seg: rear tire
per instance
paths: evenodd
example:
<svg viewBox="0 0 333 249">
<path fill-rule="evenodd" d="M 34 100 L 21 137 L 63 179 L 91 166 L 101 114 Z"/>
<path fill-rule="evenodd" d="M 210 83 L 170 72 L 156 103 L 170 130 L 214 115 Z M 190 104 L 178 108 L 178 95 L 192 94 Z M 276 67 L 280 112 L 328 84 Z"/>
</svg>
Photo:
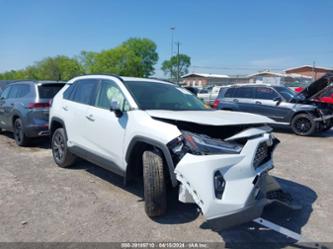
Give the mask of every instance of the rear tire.
<svg viewBox="0 0 333 249">
<path fill-rule="evenodd" d="M 51 144 L 53 158 L 56 163 L 59 167 L 65 168 L 69 167 L 74 164 L 75 160 L 76 160 L 76 156 L 71 153 L 68 149 L 67 144 L 67 138 L 65 130 L 63 128 L 59 128 L 53 133 L 52 137 Z"/>
<path fill-rule="evenodd" d="M 294 133 L 301 136 L 309 136 L 313 134 L 315 132 L 316 128 L 316 124 L 314 120 L 315 118 L 312 114 L 300 113 L 302 114 L 298 114 L 292 119 L 291 126 L 291 127 Z"/>
<path fill-rule="evenodd" d="M 22 120 L 19 118 L 17 118 L 14 122 L 14 128 L 13 126 L 14 133 L 14 137 L 15 141 L 18 146 L 26 146 L 28 145 L 30 141 L 28 137 L 26 136 L 24 132 L 24 128 Z"/>
<path fill-rule="evenodd" d="M 146 214 L 150 217 L 154 217 L 159 216 L 166 213 L 167 207 L 166 188 L 166 184 L 164 170 L 164 165 L 162 156 L 156 151 L 149 151 L 144 152 L 142 157 L 143 163 L 144 192 L 145 210 Z"/>
</svg>

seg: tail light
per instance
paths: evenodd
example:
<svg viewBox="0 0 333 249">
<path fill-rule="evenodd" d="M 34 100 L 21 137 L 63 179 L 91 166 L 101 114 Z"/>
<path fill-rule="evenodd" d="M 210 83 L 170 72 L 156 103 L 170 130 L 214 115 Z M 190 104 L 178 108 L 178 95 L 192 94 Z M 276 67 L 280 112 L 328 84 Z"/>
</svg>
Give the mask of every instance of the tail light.
<svg viewBox="0 0 333 249">
<path fill-rule="evenodd" d="M 217 109 L 219 104 L 220 104 L 220 100 L 218 99 L 217 98 L 214 102 L 212 107 L 215 109 Z"/>
<path fill-rule="evenodd" d="M 33 103 L 29 103 L 27 106 L 28 109 L 37 109 L 48 108 L 50 107 L 50 103 L 46 102 L 47 103 L 41 103 L 35 102 Z"/>
</svg>

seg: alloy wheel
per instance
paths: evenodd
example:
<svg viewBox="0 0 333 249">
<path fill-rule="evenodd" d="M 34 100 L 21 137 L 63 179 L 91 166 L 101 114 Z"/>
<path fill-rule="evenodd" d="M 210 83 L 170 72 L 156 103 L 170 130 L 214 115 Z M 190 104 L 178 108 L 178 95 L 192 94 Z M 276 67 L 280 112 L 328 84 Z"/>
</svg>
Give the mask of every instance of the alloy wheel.
<svg viewBox="0 0 333 249">
<path fill-rule="evenodd" d="M 64 159 L 65 149 L 65 141 L 63 137 L 60 133 L 56 133 L 54 138 L 53 141 L 53 149 L 54 155 L 56 159 L 56 160 L 61 161 Z"/>
<path fill-rule="evenodd" d="M 18 120 L 15 121 L 15 125 L 14 136 L 15 138 L 18 143 L 21 143 L 23 139 L 23 131 L 21 122 Z"/>
<path fill-rule="evenodd" d="M 302 117 L 304 118 L 300 118 L 296 121 L 295 126 L 295 127 L 299 133 L 304 133 L 308 132 L 311 128 L 312 125 L 310 120 L 306 118 Z"/>
</svg>

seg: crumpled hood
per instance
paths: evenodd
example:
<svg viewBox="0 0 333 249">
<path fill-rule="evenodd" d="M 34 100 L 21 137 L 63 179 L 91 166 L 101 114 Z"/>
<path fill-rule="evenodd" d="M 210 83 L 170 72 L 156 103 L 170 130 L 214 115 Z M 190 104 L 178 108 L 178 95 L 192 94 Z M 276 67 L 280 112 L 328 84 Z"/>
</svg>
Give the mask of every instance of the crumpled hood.
<svg viewBox="0 0 333 249">
<path fill-rule="evenodd" d="M 273 120 L 264 116 L 246 113 L 240 112 L 224 111 L 220 110 L 186 111 L 180 111 L 158 110 L 147 110 L 146 112 L 152 117 L 156 118 L 187 122 L 199 124 L 204 125 L 221 126 L 238 125 L 255 124 L 259 124 L 276 123 Z"/>
<path fill-rule="evenodd" d="M 302 90 L 297 96 L 302 96 L 305 98 L 303 99 L 311 100 L 313 97 L 321 92 L 328 86 L 333 82 L 333 72 L 329 73 L 328 73 L 319 79 L 313 82 Z"/>
</svg>

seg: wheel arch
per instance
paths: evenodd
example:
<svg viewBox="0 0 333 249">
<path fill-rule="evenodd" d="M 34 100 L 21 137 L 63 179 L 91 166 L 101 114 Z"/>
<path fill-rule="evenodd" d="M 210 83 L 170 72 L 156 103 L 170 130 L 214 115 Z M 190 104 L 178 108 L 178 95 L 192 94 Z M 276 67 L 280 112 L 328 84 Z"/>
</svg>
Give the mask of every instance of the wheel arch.
<svg viewBox="0 0 333 249">
<path fill-rule="evenodd" d="M 139 158 L 137 157 L 148 147 L 155 148 L 159 150 L 164 158 L 166 165 L 166 170 L 170 179 L 172 185 L 174 188 L 177 184 L 177 182 L 176 177 L 174 171 L 174 166 L 172 158 L 169 150 L 166 145 L 160 142 L 153 139 L 141 136 L 135 136 L 131 141 L 129 145 L 126 150 L 125 159 L 127 163 L 126 173 L 125 177 L 127 179 L 131 178 L 131 175 L 133 171 L 138 169 L 136 168 L 141 166 L 132 161 Z"/>
<path fill-rule="evenodd" d="M 317 115 L 315 111 L 316 110 L 300 110 L 292 114 L 291 118 L 290 119 L 290 123 L 291 125 L 293 118 L 294 120 L 294 117 L 300 114 L 308 114 L 313 115 L 317 117 Z"/>
<path fill-rule="evenodd" d="M 51 138 L 56 129 L 60 128 L 64 128 L 66 133 L 66 129 L 65 124 L 63 120 L 57 117 L 53 117 L 51 120 L 49 130 L 50 130 L 50 134 Z"/>
</svg>

